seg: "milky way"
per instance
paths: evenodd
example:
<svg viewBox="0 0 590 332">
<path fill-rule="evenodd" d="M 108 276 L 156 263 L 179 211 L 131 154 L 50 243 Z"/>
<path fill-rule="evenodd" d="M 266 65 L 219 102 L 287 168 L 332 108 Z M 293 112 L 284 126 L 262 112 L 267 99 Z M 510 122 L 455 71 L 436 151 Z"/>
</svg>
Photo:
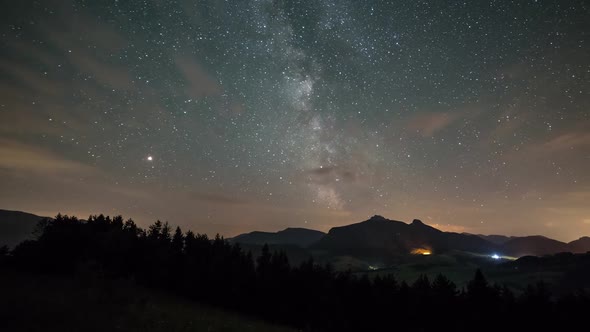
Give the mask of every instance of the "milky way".
<svg viewBox="0 0 590 332">
<path fill-rule="evenodd" d="M 145 225 L 159 218 L 195 231 L 231 235 L 248 230 L 276 230 L 291 226 L 325 230 L 378 214 L 405 221 L 418 218 L 441 229 L 475 233 L 542 234 L 568 240 L 590 233 L 590 10 L 584 1 L 473 1 L 467 2 L 363 1 L 69 1 L 20 1 L 2 5 L 0 63 L 0 208 L 24 210 L 49 216 L 59 212 L 85 216 L 92 213 L 123 214 Z"/>
</svg>

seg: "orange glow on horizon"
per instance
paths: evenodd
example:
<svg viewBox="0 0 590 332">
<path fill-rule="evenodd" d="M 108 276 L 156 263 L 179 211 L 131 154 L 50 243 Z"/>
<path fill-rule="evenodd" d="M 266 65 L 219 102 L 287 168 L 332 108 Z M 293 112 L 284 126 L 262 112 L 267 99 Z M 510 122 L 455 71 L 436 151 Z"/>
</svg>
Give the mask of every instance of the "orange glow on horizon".
<svg viewBox="0 0 590 332">
<path fill-rule="evenodd" d="M 411 254 L 418 255 L 430 255 L 432 254 L 431 250 L 423 248 L 416 248 L 411 251 Z"/>
</svg>

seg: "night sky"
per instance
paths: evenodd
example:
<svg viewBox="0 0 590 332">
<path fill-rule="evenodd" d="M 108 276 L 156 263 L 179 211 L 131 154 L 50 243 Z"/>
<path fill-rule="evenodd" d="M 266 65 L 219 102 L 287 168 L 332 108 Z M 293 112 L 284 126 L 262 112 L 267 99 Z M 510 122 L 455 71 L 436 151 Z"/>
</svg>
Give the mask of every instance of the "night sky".
<svg viewBox="0 0 590 332">
<path fill-rule="evenodd" d="M 158 219 L 199 232 L 229 236 L 248 231 L 304 227 L 322 230 L 363 220 L 374 214 L 408 222 L 415 218 L 445 230 L 476 233 L 540 234 L 568 241 L 590 233 L 590 3 L 583 1 L 369 1 L 365 0 L 271 1 L 178 0 L 112 1 L 3 1 L 0 16 L 0 208 L 26 211 L 51 216 L 59 212 L 81 216 L 100 213 L 134 218 L 142 227 Z"/>
</svg>

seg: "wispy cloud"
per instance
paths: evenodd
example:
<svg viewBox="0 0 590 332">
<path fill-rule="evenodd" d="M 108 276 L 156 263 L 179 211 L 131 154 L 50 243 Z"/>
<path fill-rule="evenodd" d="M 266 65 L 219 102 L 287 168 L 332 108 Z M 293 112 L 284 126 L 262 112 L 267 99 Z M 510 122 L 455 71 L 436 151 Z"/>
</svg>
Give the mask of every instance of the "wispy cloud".
<svg viewBox="0 0 590 332">
<path fill-rule="evenodd" d="M 440 112 L 442 113 L 432 112 L 418 114 L 412 117 L 408 120 L 405 126 L 407 130 L 415 132 L 420 135 L 424 137 L 431 137 L 448 126 L 456 119 L 456 115 L 448 113 Z"/>
<path fill-rule="evenodd" d="M 561 134 L 551 139 L 542 145 L 543 147 L 548 149 L 552 151 L 559 151 L 573 149 L 579 147 L 590 147 L 590 132 L 586 131 L 581 132 L 570 132 Z"/>
<path fill-rule="evenodd" d="M 76 30 L 79 24 L 75 21 L 68 26 L 62 29 L 56 28 L 50 28 L 45 31 L 45 34 L 57 50 L 61 51 L 78 72 L 86 75 L 100 85 L 119 90 L 130 90 L 133 86 L 133 79 L 128 69 L 122 65 L 114 62 L 108 62 L 100 59 L 99 54 L 89 51 L 88 47 L 88 43 L 101 45 L 100 52 L 116 52 L 124 42 L 124 39 L 111 28 L 107 26 L 101 25 L 96 26 L 97 31 Z M 89 40 L 84 41 L 85 37 Z M 76 31 L 76 34 L 71 32 Z M 109 38 L 108 41 L 105 36 Z"/>
<path fill-rule="evenodd" d="M 220 86 L 205 70 L 201 65 L 191 58 L 185 56 L 176 58 L 176 62 L 177 68 L 186 81 L 185 92 L 188 98 L 200 98 L 220 94 L 222 90 Z"/>
<path fill-rule="evenodd" d="M 87 175 L 97 173 L 96 169 L 92 167 L 76 161 L 66 159 L 56 155 L 49 151 L 33 146 L 9 140 L 0 139 L 0 168 L 21 173 L 32 173 L 44 175 L 51 175 L 63 173 L 74 175 Z"/>
<path fill-rule="evenodd" d="M 75 52 L 69 53 L 68 58 L 72 64 L 76 66 L 82 74 L 84 73 L 90 76 L 99 84 L 119 90 L 127 90 L 131 89 L 133 85 L 131 76 L 126 68 L 117 65 L 109 64 L 100 61 L 87 52 L 85 52 L 78 48 Z"/>
<path fill-rule="evenodd" d="M 56 97 L 63 95 L 66 89 L 61 83 L 54 81 L 42 76 L 39 72 L 15 62 L 4 60 L 0 61 L 0 72 L 6 73 L 9 77 L 13 79 L 15 83 L 25 88 L 30 89 L 30 93 L 33 95 L 39 95 L 39 94 Z"/>
</svg>

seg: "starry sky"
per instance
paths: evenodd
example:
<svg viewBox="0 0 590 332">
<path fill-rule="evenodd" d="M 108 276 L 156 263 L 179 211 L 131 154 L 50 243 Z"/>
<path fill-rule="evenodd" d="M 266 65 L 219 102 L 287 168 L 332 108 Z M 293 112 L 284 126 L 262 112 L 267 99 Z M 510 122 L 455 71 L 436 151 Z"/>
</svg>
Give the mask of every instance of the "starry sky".
<svg viewBox="0 0 590 332">
<path fill-rule="evenodd" d="M 363 220 L 374 213 L 406 222 L 416 218 L 445 230 L 476 233 L 540 234 L 568 241 L 590 233 L 590 3 L 583 1 L 487 1 L 251 0 L 166 0 L 122 1 L 23 0 L 3 2 L 0 19 L 0 208 L 20 210 L 51 216 L 59 212 L 83 216 L 100 213 L 131 217 L 144 226 L 160 218 L 197 232 L 230 236 L 253 230 L 277 231 L 286 227 L 304 227 L 322 230 Z"/>
</svg>

